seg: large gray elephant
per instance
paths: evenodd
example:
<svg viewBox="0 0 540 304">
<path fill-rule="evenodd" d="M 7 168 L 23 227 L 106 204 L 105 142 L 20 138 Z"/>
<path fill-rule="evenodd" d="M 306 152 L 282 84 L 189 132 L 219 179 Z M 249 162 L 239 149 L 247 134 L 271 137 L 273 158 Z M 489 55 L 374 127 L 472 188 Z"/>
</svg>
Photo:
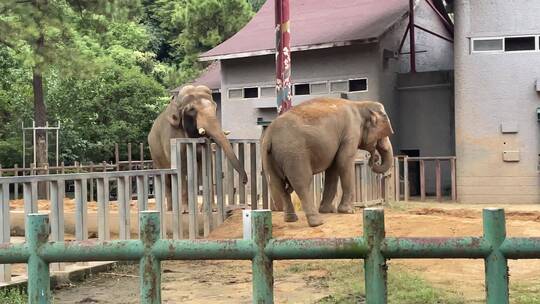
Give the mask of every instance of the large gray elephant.
<svg viewBox="0 0 540 304">
<path fill-rule="evenodd" d="M 353 166 L 357 149 L 367 150 L 372 154 L 369 164 L 375 173 L 384 173 L 392 166 L 393 152 L 389 137 L 393 132 L 390 121 L 382 104 L 377 102 L 358 102 L 334 98 L 317 98 L 299 104 L 273 121 L 266 130 L 261 139 L 261 155 L 263 167 L 270 188 L 275 210 L 284 210 L 285 221 L 292 222 L 298 220 L 289 194 L 294 190 L 300 198 L 309 225 L 313 227 L 324 223 L 319 213 L 328 213 L 335 212 L 332 203 L 336 193 L 338 181 L 340 178 L 343 194 L 337 211 L 341 213 L 350 213 L 354 212 L 352 204 L 354 179 Z M 325 171 L 324 193 L 320 207 L 317 211 L 313 201 L 313 175 Z M 380 165 L 373 161 L 376 150 L 382 159 Z"/>
<path fill-rule="evenodd" d="M 154 123 L 148 136 L 148 141 L 153 162 L 155 168 L 161 169 L 170 168 L 171 164 L 171 154 L 170 139 L 175 138 L 189 138 L 208 137 L 213 139 L 223 150 L 225 155 L 233 166 L 239 173 L 241 181 L 245 184 L 247 181 L 247 175 L 238 159 L 234 153 L 233 149 L 225 135 L 216 116 L 216 103 L 212 100 L 211 90 L 205 86 L 197 86 L 187 85 L 182 88 L 178 95 L 173 96 L 168 106 L 157 118 Z M 166 180 L 166 190 L 167 210 L 172 210 L 171 191 L 170 177 L 168 176 Z M 187 208 L 187 184 L 186 179 L 182 177 L 182 204 Z M 185 145 L 182 145 L 181 157 L 182 165 L 182 170 L 181 174 L 185 177 L 187 169 L 185 153 Z"/>
</svg>

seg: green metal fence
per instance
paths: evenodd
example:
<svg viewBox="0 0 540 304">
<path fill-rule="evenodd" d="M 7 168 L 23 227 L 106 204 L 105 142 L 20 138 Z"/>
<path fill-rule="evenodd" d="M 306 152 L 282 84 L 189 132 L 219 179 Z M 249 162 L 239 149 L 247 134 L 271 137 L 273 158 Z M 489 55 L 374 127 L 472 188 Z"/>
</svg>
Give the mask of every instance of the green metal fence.
<svg viewBox="0 0 540 304">
<path fill-rule="evenodd" d="M 179 240 L 161 239 L 158 211 L 145 211 L 140 214 L 140 240 L 94 241 L 48 242 L 50 230 L 48 216 L 43 214 L 32 214 L 28 216 L 27 229 L 27 242 L 23 244 L 0 244 L 0 263 L 28 263 L 29 280 L 28 285 L 29 303 L 49 303 L 51 298 L 49 272 L 49 264 L 55 262 L 118 260 L 140 261 L 140 303 L 161 303 L 161 275 L 160 260 L 252 260 L 253 303 L 273 303 L 273 261 L 295 259 L 364 259 L 366 296 L 368 304 L 387 302 L 386 284 L 387 258 L 462 258 L 485 259 L 487 304 L 508 303 L 508 272 L 507 259 L 523 259 L 540 258 L 540 238 L 506 238 L 504 209 L 484 209 L 483 216 L 484 235 L 480 237 L 434 238 L 407 238 L 385 237 L 383 209 L 369 208 L 364 210 L 363 217 L 364 236 L 356 238 L 299 239 L 272 239 L 271 212 L 267 210 L 253 211 L 251 218 L 251 239 L 227 240 Z"/>
</svg>

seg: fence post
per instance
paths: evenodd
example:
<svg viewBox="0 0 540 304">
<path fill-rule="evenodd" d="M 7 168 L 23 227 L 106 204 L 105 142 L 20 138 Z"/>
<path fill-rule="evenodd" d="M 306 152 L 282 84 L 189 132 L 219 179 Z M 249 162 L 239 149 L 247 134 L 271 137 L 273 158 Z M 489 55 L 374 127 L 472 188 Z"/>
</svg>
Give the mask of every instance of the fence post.
<svg viewBox="0 0 540 304">
<path fill-rule="evenodd" d="M 406 155 L 403 160 L 404 172 L 403 171 L 404 180 L 404 184 L 403 182 L 404 188 L 404 200 L 405 202 L 409 201 L 409 194 L 410 190 L 409 185 L 409 177 L 408 162 L 408 158 Z"/>
<path fill-rule="evenodd" d="M 398 202 L 400 201 L 400 176 L 399 163 L 399 159 L 400 158 L 396 157 L 394 159 L 394 166 L 395 176 L 394 180 L 395 184 L 395 201 Z"/>
<path fill-rule="evenodd" d="M 16 201 L 19 197 L 19 185 L 18 183 L 14 183 L 14 198 Z M 19 176 L 18 164 L 15 164 L 14 166 L 15 170 L 14 175 L 15 177 Z"/>
<path fill-rule="evenodd" d="M 487 304 L 507 304 L 509 295 L 508 284 L 508 270 L 507 259 L 500 250 L 500 246 L 504 241 L 506 237 L 506 233 L 504 209 L 498 208 L 488 208 L 483 210 L 483 221 L 484 237 L 491 245 L 492 251 L 485 259 L 485 272 L 486 300 Z"/>
<path fill-rule="evenodd" d="M 202 169 L 201 171 L 201 175 L 203 190 L 203 206 L 202 204 L 203 217 L 204 237 L 207 237 L 209 235 L 211 228 L 212 214 L 211 201 L 210 197 L 211 193 L 210 186 L 211 188 L 211 182 L 210 178 L 211 174 L 211 162 L 210 145 L 207 139 L 205 143 L 201 144 L 202 149 L 202 153 L 201 165 Z"/>
<path fill-rule="evenodd" d="M 380 208 L 366 208 L 363 213 L 364 237 L 369 249 L 368 255 L 364 262 L 365 278 L 366 304 L 387 304 L 387 298 L 386 277 L 387 267 L 385 259 L 382 255 L 380 250 L 381 244 L 385 236 L 384 217 L 384 211 Z"/>
<path fill-rule="evenodd" d="M 436 173 L 436 193 L 437 201 L 442 201 L 441 186 L 441 164 L 439 159 L 436 159 L 435 165 Z"/>
<path fill-rule="evenodd" d="M 119 151 L 119 147 L 118 143 L 115 143 L 115 156 L 116 170 L 119 171 L 120 171 L 120 165 L 119 161 L 120 163 Z"/>
<path fill-rule="evenodd" d="M 246 198 L 246 189 L 245 184 L 241 181 L 240 176 L 240 174 L 238 174 L 238 182 L 239 200 L 239 204 L 242 205 L 247 205 Z M 242 169 L 246 170 L 245 169 L 245 147 L 244 143 L 238 143 L 238 158 L 240 162 Z"/>
<path fill-rule="evenodd" d="M 87 220 L 88 216 L 87 201 L 86 191 L 87 181 L 86 179 L 78 179 L 74 181 L 75 185 L 75 192 L 76 214 L 76 238 L 78 241 L 87 240 L 88 238 Z"/>
<path fill-rule="evenodd" d="M 452 201 L 457 201 L 457 197 L 456 176 L 456 158 L 451 158 L 450 161 L 451 169 L 450 167 L 451 173 L 451 197 Z"/>
<path fill-rule="evenodd" d="M 105 241 L 110 239 L 109 218 L 109 180 L 107 176 L 103 178 L 97 178 L 97 190 L 98 212 L 98 236 L 100 241 Z"/>
<path fill-rule="evenodd" d="M 216 146 L 215 163 L 215 172 L 216 190 L 218 214 L 218 226 L 225 220 L 226 215 L 224 205 L 223 176 L 224 178 L 223 169 L 223 163 L 222 150 L 220 146 Z"/>
<path fill-rule="evenodd" d="M 188 196 L 189 230 L 189 239 L 195 239 L 198 235 L 197 214 L 198 216 L 198 197 L 196 189 L 198 188 L 198 182 L 196 177 L 197 165 L 196 158 L 197 160 L 196 149 L 197 149 L 196 144 L 190 143 L 186 144 L 187 154 L 187 176 Z"/>
<path fill-rule="evenodd" d="M 63 181 L 50 181 L 50 189 L 51 201 L 50 212 L 51 234 L 52 241 L 59 242 L 64 242 L 64 192 L 62 188 Z M 56 270 L 60 271 L 64 269 L 63 264 L 61 263 L 54 263 L 51 265 L 52 271 Z"/>
<path fill-rule="evenodd" d="M 93 178 L 89 178 L 89 200 L 90 202 L 94 202 L 94 180 Z M 90 173 L 93 173 L 94 171 L 94 163 L 91 161 L 89 164 L 90 168 L 89 169 Z"/>
<path fill-rule="evenodd" d="M 152 250 L 153 246 L 160 238 L 160 219 L 159 212 L 153 211 L 141 211 L 139 221 L 139 232 L 144 249 L 144 254 L 140 261 L 139 269 L 140 275 L 140 302 L 144 304 L 156 304 L 161 303 L 161 268 L 160 261 L 153 255 Z"/>
<path fill-rule="evenodd" d="M 51 299 L 49 269 L 49 264 L 40 257 L 38 253 L 41 246 L 47 243 L 49 235 L 49 220 L 47 214 L 41 214 L 33 213 L 28 215 L 27 220 L 28 222 L 26 234 L 26 241 L 30 252 L 30 256 L 28 262 L 28 303 L 50 303 Z"/>
<path fill-rule="evenodd" d="M 10 218 L 9 195 L 9 184 L 0 184 L 0 223 L 1 221 L 0 230 L 0 243 L 10 243 Z M 0 267 L 0 282 L 11 282 L 11 264 L 2 264 Z"/>
<path fill-rule="evenodd" d="M 181 190 L 182 192 L 181 183 L 181 159 L 179 146 L 174 138 L 170 140 L 171 152 L 171 169 L 175 169 L 176 172 L 170 175 L 171 189 L 172 218 L 172 229 L 173 239 L 181 239 L 183 234 L 182 227 L 181 196 Z"/>
<path fill-rule="evenodd" d="M 251 211 L 251 238 L 255 245 L 255 254 L 252 261 L 253 287 L 253 303 L 273 303 L 273 261 L 266 255 L 264 250 L 267 243 L 272 237 L 272 226 L 271 211 L 266 210 Z"/>
<path fill-rule="evenodd" d="M 420 191 L 421 201 L 425 201 L 426 197 L 425 188 L 425 162 L 422 158 L 420 161 L 419 159 L 420 182 Z"/>
</svg>

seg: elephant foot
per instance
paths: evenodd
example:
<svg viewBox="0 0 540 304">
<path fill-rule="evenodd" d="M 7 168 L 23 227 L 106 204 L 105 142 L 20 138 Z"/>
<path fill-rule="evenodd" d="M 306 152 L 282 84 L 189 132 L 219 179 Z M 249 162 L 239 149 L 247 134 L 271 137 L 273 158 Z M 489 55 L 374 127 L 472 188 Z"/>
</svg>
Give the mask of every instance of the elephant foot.
<svg viewBox="0 0 540 304">
<path fill-rule="evenodd" d="M 298 215 L 297 217 L 296 213 L 284 213 L 284 221 L 287 222 L 294 222 L 298 221 Z"/>
<path fill-rule="evenodd" d="M 314 227 L 322 225 L 324 222 L 321 216 L 317 214 L 318 215 L 306 215 L 308 223 L 310 227 Z"/>
<path fill-rule="evenodd" d="M 350 205 L 352 204 L 340 204 L 338 208 L 338 211 L 339 213 L 352 214 L 354 213 L 354 208 Z"/>
<path fill-rule="evenodd" d="M 319 209 L 319 213 L 334 213 L 335 211 L 335 209 L 333 205 L 331 204 L 321 204 Z"/>
</svg>

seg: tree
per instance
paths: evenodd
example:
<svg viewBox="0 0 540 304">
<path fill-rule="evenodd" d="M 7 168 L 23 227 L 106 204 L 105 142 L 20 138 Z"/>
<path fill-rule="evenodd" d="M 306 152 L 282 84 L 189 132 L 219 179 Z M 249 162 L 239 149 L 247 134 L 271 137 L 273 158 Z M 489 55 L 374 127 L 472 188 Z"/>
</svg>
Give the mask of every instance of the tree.
<svg viewBox="0 0 540 304">
<path fill-rule="evenodd" d="M 267 1 L 265 0 L 249 0 L 250 3 L 252 7 L 253 11 L 257 12 L 264 4 Z M 275 0 L 271 0 L 269 1 L 273 1 Z"/>
</svg>

